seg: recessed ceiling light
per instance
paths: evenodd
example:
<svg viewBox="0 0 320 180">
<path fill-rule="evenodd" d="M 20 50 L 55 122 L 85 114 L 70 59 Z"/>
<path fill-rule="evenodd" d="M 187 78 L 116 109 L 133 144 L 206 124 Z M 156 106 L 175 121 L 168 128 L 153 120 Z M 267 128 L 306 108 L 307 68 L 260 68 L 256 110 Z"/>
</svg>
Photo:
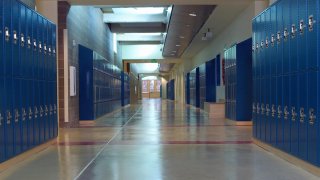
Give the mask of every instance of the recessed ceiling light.
<svg viewBox="0 0 320 180">
<path fill-rule="evenodd" d="M 184 36 L 180 36 L 179 38 L 184 39 L 185 37 Z"/>
<path fill-rule="evenodd" d="M 193 12 L 194 13 L 190 13 L 189 16 L 196 17 L 197 15 L 197 14 Z"/>
<path fill-rule="evenodd" d="M 190 24 L 186 24 L 186 27 L 190 27 Z"/>
<path fill-rule="evenodd" d="M 178 44 L 176 46 L 178 47 L 182 46 Z"/>
<path fill-rule="evenodd" d="M 178 51 L 172 51 L 172 53 L 176 53 Z"/>
</svg>

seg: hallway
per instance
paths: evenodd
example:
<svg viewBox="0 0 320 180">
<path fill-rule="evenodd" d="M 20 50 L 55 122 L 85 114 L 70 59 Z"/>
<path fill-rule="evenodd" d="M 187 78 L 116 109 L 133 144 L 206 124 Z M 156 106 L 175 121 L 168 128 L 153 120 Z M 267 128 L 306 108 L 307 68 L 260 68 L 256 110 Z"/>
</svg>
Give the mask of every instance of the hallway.
<svg viewBox="0 0 320 180">
<path fill-rule="evenodd" d="M 48 180 L 67 179 L 96 179 L 119 180 L 176 180 L 249 179 L 269 180 L 284 179 L 297 180 L 318 178 L 307 172 L 254 145 L 251 140 L 251 126 L 239 126 L 221 119 L 209 118 L 207 114 L 200 110 L 168 101 L 157 99 L 142 100 L 140 105 L 126 107 L 112 114 L 99 119 L 92 123 L 82 124 L 80 128 L 61 129 L 57 142 L 52 144 L 49 148 L 35 153 L 16 165 L 0 172 L 0 179 L 44 179 Z"/>
</svg>

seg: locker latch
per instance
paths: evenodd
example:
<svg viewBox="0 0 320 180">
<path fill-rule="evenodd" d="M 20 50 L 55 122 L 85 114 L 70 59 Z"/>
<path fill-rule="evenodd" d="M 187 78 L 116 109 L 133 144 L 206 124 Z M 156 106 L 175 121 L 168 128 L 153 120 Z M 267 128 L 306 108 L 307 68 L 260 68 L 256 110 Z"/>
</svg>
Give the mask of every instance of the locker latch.
<svg viewBox="0 0 320 180">
<path fill-rule="evenodd" d="M 38 109 L 36 106 L 34 109 L 34 117 L 37 118 L 38 118 L 38 112 L 39 114 Z"/>
<path fill-rule="evenodd" d="M 275 36 L 276 35 L 272 34 L 271 39 L 271 45 L 274 46 L 275 42 Z"/>
<path fill-rule="evenodd" d="M 45 105 L 45 116 L 48 116 L 48 110 L 49 112 L 48 108 L 48 107 L 49 106 Z"/>
<path fill-rule="evenodd" d="M 309 111 L 309 123 L 310 125 L 314 125 L 316 118 L 315 112 L 313 108 L 312 107 Z"/>
<path fill-rule="evenodd" d="M 49 108 L 50 108 L 50 115 L 54 114 L 53 113 L 53 108 L 51 104 Z"/>
<path fill-rule="evenodd" d="M 256 107 L 257 113 L 258 114 L 260 114 L 260 105 L 261 104 L 257 103 L 257 109 Z"/>
<path fill-rule="evenodd" d="M 15 109 L 15 122 L 19 122 L 19 116 L 20 118 L 19 110 L 17 109 Z"/>
<path fill-rule="evenodd" d="M 23 47 L 25 46 L 25 41 L 24 34 L 21 34 L 20 42 L 21 41 L 20 43 L 22 48 Z"/>
<path fill-rule="evenodd" d="M 261 104 L 261 114 L 264 115 L 265 113 L 265 108 L 264 104 Z"/>
<path fill-rule="evenodd" d="M 55 103 L 54 106 L 54 114 L 57 114 L 57 107 Z"/>
<path fill-rule="evenodd" d="M 255 113 L 256 111 L 255 103 L 253 103 L 252 108 L 252 112 Z"/>
<path fill-rule="evenodd" d="M 43 117 L 43 112 L 44 114 L 43 108 L 44 107 L 40 106 L 40 117 Z"/>
<path fill-rule="evenodd" d="M 33 42 L 33 46 L 35 52 L 37 49 L 37 42 L 34 38 Z"/>
<path fill-rule="evenodd" d="M 282 111 L 281 106 L 278 106 L 277 110 L 278 112 L 278 116 L 276 116 L 280 119 L 282 115 L 283 112 Z"/>
<path fill-rule="evenodd" d="M 7 27 L 5 27 L 5 40 L 8 41 L 10 40 L 10 35 L 9 28 Z"/>
<path fill-rule="evenodd" d="M 42 50 L 42 42 L 39 42 L 39 51 L 41 54 Z"/>
<path fill-rule="evenodd" d="M 7 124 L 11 124 L 12 116 L 10 111 L 7 111 L 6 115 L 7 113 Z"/>
<path fill-rule="evenodd" d="M 33 108 L 29 107 L 29 114 L 28 112 L 29 120 L 33 119 L 32 118 L 33 112 L 32 113 L 32 109 Z"/>
<path fill-rule="evenodd" d="M 261 47 L 262 50 L 264 46 L 264 41 L 262 40 L 260 45 Z"/>
<path fill-rule="evenodd" d="M 292 107 L 291 110 L 292 117 L 292 121 L 296 121 L 297 115 L 295 107 Z"/>
<path fill-rule="evenodd" d="M 299 27 L 299 31 L 301 36 L 304 32 L 305 25 L 303 20 L 300 20 Z"/>
<path fill-rule="evenodd" d="M 0 127 L 2 125 L 3 119 L 2 113 L 0 113 Z"/>
<path fill-rule="evenodd" d="M 51 55 L 51 49 L 50 45 L 48 49 L 49 55 Z"/>
<path fill-rule="evenodd" d="M 31 46 L 31 39 L 28 35 L 27 40 L 27 45 L 29 46 L 27 46 L 30 50 Z"/>
<path fill-rule="evenodd" d="M 304 111 L 304 108 L 300 108 L 300 122 L 303 123 L 304 123 L 306 115 Z"/>
<path fill-rule="evenodd" d="M 278 31 L 277 35 L 277 39 L 278 45 L 281 41 L 281 35 L 280 31 Z"/>
<path fill-rule="evenodd" d="M 309 31 L 313 31 L 314 24 L 317 22 L 314 20 L 314 16 L 312 15 L 310 15 L 308 19 L 308 25 Z"/>
<path fill-rule="evenodd" d="M 286 105 L 284 108 L 284 119 L 287 120 L 289 115 L 290 115 L 289 110 L 288 112 L 288 108 Z"/>
<path fill-rule="evenodd" d="M 53 55 L 57 54 L 56 53 L 56 51 L 53 47 Z"/>
<path fill-rule="evenodd" d="M 259 48 L 259 43 L 256 43 L 256 50 L 260 49 Z"/>
<path fill-rule="evenodd" d="M 22 121 L 25 121 L 26 119 L 27 114 L 25 108 L 22 108 Z"/>
<path fill-rule="evenodd" d="M 288 39 L 289 33 L 286 27 L 283 34 L 284 36 L 284 40 L 287 41 Z"/>
<path fill-rule="evenodd" d="M 295 38 L 297 30 L 296 25 L 294 24 L 292 24 L 291 29 L 291 37 L 292 39 Z"/>
<path fill-rule="evenodd" d="M 266 37 L 266 40 L 265 43 L 267 49 L 269 46 L 269 41 L 268 37 Z"/>
<path fill-rule="evenodd" d="M 17 44 L 18 40 L 18 36 L 16 31 L 14 29 L 13 34 L 13 43 L 16 44 Z"/>
<path fill-rule="evenodd" d="M 47 52 L 47 46 L 48 45 L 44 44 L 44 54 L 48 53 Z"/>
<path fill-rule="evenodd" d="M 266 106 L 266 116 L 269 116 L 270 114 L 270 108 L 268 103 Z"/>
<path fill-rule="evenodd" d="M 254 53 L 255 49 L 255 45 L 252 45 L 252 50 Z"/>
</svg>

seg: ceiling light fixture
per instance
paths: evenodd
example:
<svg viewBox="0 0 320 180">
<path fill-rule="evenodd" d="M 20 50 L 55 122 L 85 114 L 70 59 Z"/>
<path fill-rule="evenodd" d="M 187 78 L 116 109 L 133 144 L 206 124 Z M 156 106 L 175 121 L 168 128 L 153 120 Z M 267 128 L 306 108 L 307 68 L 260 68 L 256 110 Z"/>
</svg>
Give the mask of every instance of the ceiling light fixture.
<svg viewBox="0 0 320 180">
<path fill-rule="evenodd" d="M 178 51 L 172 51 L 172 53 L 176 53 Z"/>
<path fill-rule="evenodd" d="M 211 29 L 209 27 L 208 30 L 206 34 L 207 39 L 208 38 L 212 38 L 213 37 L 213 33 L 209 30 Z"/>
<path fill-rule="evenodd" d="M 190 27 L 190 24 L 186 24 L 186 27 Z"/>
<path fill-rule="evenodd" d="M 182 39 L 186 38 L 183 36 L 178 37 L 181 39 Z"/>
<path fill-rule="evenodd" d="M 194 13 L 189 13 L 189 16 L 196 17 L 197 15 L 197 14 L 193 12 Z"/>
<path fill-rule="evenodd" d="M 182 45 L 178 44 L 175 46 L 179 47 Z"/>
<path fill-rule="evenodd" d="M 203 33 L 203 35 L 202 40 L 205 41 L 207 40 L 206 33 Z"/>
</svg>

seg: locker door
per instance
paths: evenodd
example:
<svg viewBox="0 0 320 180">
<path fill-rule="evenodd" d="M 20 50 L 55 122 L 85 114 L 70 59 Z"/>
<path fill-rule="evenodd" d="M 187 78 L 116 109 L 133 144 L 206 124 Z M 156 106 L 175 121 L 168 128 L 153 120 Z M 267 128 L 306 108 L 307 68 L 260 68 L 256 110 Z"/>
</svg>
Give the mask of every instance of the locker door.
<svg viewBox="0 0 320 180">
<path fill-rule="evenodd" d="M 277 93 L 276 97 L 277 103 L 277 115 L 276 119 L 277 125 L 277 146 L 281 149 L 283 149 L 283 138 L 284 132 L 283 113 L 283 76 L 278 76 L 277 79 L 276 83 L 277 89 Z"/>
<path fill-rule="evenodd" d="M 270 96 L 271 90 L 270 86 L 271 80 L 271 64 L 270 53 L 271 49 L 270 45 L 271 29 L 271 16 L 270 12 L 271 12 L 270 8 L 266 10 L 265 15 L 265 24 L 266 22 L 265 29 L 266 33 L 265 42 L 265 63 L 266 70 L 265 75 L 266 73 L 265 92 L 265 112 L 266 110 L 265 117 L 265 124 L 266 134 L 266 138 L 265 138 L 267 143 L 270 143 L 270 137 L 271 133 L 270 129 L 271 117 L 271 102 Z"/>
<path fill-rule="evenodd" d="M 283 0 L 283 24 L 284 24 L 282 32 L 283 40 L 283 67 L 283 73 L 284 75 L 288 75 L 290 68 L 290 47 L 291 39 L 290 34 L 291 30 L 290 17 L 290 5 L 291 1 L 289 0 Z"/>
<path fill-rule="evenodd" d="M 318 43 L 319 38 L 318 37 L 318 26 L 319 22 L 317 23 L 315 22 L 319 21 L 318 17 L 319 1 L 317 0 L 308 0 L 307 2 L 308 6 L 307 17 L 305 18 L 309 18 L 306 20 L 307 26 L 306 34 L 307 42 L 309 43 L 306 44 L 307 48 L 307 68 L 315 70 L 319 66 L 317 57 Z"/>
<path fill-rule="evenodd" d="M 27 112 L 28 130 L 28 147 L 30 148 L 34 146 L 36 144 L 35 139 L 35 130 L 36 132 L 35 123 L 35 118 L 34 109 L 35 105 L 34 86 L 34 80 L 27 80 L 25 86 L 26 86 L 27 94 Z"/>
<path fill-rule="evenodd" d="M 33 64 L 32 68 L 33 78 L 36 80 L 38 80 L 39 66 L 39 61 L 38 63 L 39 58 L 38 49 L 38 14 L 36 12 L 32 12 L 32 40 L 33 58 Z"/>
<path fill-rule="evenodd" d="M 54 86 L 54 82 L 49 82 L 49 91 L 48 89 L 49 95 L 49 120 L 50 126 L 49 124 L 50 128 L 50 139 L 54 137 L 54 115 L 53 111 L 54 97 L 53 92 L 54 92 L 53 90 Z"/>
<path fill-rule="evenodd" d="M 13 94 L 12 97 L 13 113 L 13 117 L 14 123 L 13 121 L 14 135 L 14 144 L 15 154 L 20 154 L 22 151 L 21 144 L 22 146 L 21 133 L 21 112 L 20 114 L 21 108 L 21 79 L 13 78 L 12 91 L 11 93 Z"/>
<path fill-rule="evenodd" d="M 5 61 L 3 56 L 4 50 L 4 43 L 3 45 L 4 41 L 4 30 L 3 26 L 4 28 L 3 15 L 4 17 L 3 11 L 4 1 L 1 1 L 0 4 L 0 28 L 1 26 L 0 35 L 0 58 L 1 56 L 0 65 L 0 77 L 5 75 Z"/>
<path fill-rule="evenodd" d="M 4 130 L 5 122 L 5 116 L 4 112 L 5 108 L 5 96 L 1 95 L 3 96 L 0 96 L 0 162 L 2 162 L 6 159 L 5 154 L 5 128 Z M 5 90 L 4 78 L 0 76 L 0 94 L 4 94 L 6 93 Z"/>
<path fill-rule="evenodd" d="M 266 80 L 264 76 L 261 80 L 261 102 L 260 107 L 261 105 L 260 112 L 260 131 L 261 131 L 260 135 L 260 139 L 263 141 L 267 140 L 266 139 L 266 119 L 265 108 L 266 92 L 267 94 L 266 89 Z M 265 59 L 263 58 L 260 60 L 265 61 Z"/>
<path fill-rule="evenodd" d="M 28 90 L 27 86 L 28 80 L 21 79 L 21 99 L 20 97 L 21 104 L 21 134 L 22 140 L 21 138 L 22 144 L 22 148 L 21 146 L 22 151 L 26 151 L 28 148 L 28 122 L 27 118 L 28 98 L 27 100 L 28 94 Z"/>
<path fill-rule="evenodd" d="M 299 124 L 299 111 L 298 100 L 297 98 L 299 97 L 298 88 L 298 82 L 299 78 L 298 73 L 293 73 L 290 77 L 290 98 L 291 118 L 291 128 L 290 133 L 291 137 L 290 141 L 291 147 L 290 146 L 291 151 L 291 155 L 292 154 L 296 156 L 298 155 L 298 134 L 299 128 L 298 130 Z"/>
<path fill-rule="evenodd" d="M 58 111 L 57 107 L 58 109 L 57 104 L 57 85 L 55 81 L 54 84 L 54 85 L 52 89 L 53 89 L 53 95 L 54 99 L 52 100 L 54 100 L 53 104 L 54 102 L 53 106 L 54 110 L 53 108 L 54 112 L 53 116 L 54 118 L 54 136 L 55 138 L 58 134 Z"/>
<path fill-rule="evenodd" d="M 277 10 L 275 5 L 274 5 L 270 7 L 271 15 L 270 14 L 271 21 L 271 25 L 270 23 L 271 29 L 271 35 L 270 39 L 271 47 L 270 45 L 271 51 L 270 49 L 271 57 L 270 55 L 271 71 L 271 76 L 276 76 L 277 74 L 277 39 L 276 41 L 277 35 L 277 23 L 276 25 L 277 17 Z"/>
<path fill-rule="evenodd" d="M 32 40 L 33 42 L 33 26 L 32 11 L 28 8 L 26 8 L 26 23 L 27 29 L 26 27 L 25 42 L 26 54 L 24 67 L 26 67 L 22 69 L 25 69 L 25 76 L 28 80 L 29 79 L 33 78 L 33 66 L 34 66 Z"/>
<path fill-rule="evenodd" d="M 271 79 L 271 126 L 271 135 L 270 140 L 272 145 L 275 146 L 276 146 L 277 138 L 277 78 L 276 76 L 272 76 Z"/>
<path fill-rule="evenodd" d="M 298 14 L 299 30 L 299 35 L 297 35 L 298 45 L 298 65 L 299 71 L 303 71 L 307 69 L 307 60 L 303 60 L 307 57 L 306 51 L 307 53 L 307 36 L 307 32 L 308 30 L 306 29 L 308 17 L 307 16 L 307 1 L 305 0 L 300 0 L 302 1 L 297 1 L 299 2 L 298 7 Z"/>
<path fill-rule="evenodd" d="M 45 84 L 43 80 L 39 81 L 39 128 L 40 132 L 39 136 L 40 140 L 40 144 L 44 142 L 45 140 L 45 119 L 44 112 L 45 92 Z"/>
<path fill-rule="evenodd" d="M 52 24 L 52 46 L 53 62 L 53 80 L 56 81 L 57 81 L 57 66 L 56 64 L 57 62 L 56 57 L 57 59 L 56 52 L 56 25 Z"/>
<path fill-rule="evenodd" d="M 39 55 L 38 64 L 38 78 L 39 80 L 43 80 L 44 76 L 44 55 L 43 51 L 44 41 L 44 19 L 43 17 L 39 15 L 38 18 L 38 50 L 37 50 Z"/>
<path fill-rule="evenodd" d="M 256 86 L 257 92 L 257 97 L 256 112 L 257 116 L 256 117 L 257 135 L 257 138 L 260 139 L 261 139 L 261 113 L 260 115 L 261 111 L 261 90 L 260 86 L 261 82 L 261 78 L 258 78 L 256 85 L 257 87 Z"/>
<path fill-rule="evenodd" d="M 26 22 L 27 18 L 26 13 L 26 8 L 25 6 L 21 4 L 20 7 L 20 32 L 19 37 L 20 37 L 19 41 L 20 49 L 20 62 L 19 66 L 21 67 L 20 69 L 20 73 L 21 77 L 27 77 L 27 69 L 29 68 L 26 68 L 28 65 L 27 59 L 28 60 L 26 52 L 26 37 L 27 27 Z"/>
<path fill-rule="evenodd" d="M 39 82 L 40 81 L 36 80 L 34 82 L 33 92 L 34 96 L 34 105 L 33 109 L 34 119 L 34 145 L 38 145 L 39 144 L 40 136 L 40 117 L 39 113 L 40 105 L 40 98 L 39 100 L 40 94 L 40 89 Z"/>
<path fill-rule="evenodd" d="M 288 87 L 290 87 L 290 77 L 289 75 L 285 75 L 284 77 L 283 75 L 283 127 L 284 131 L 283 132 L 283 144 L 284 149 L 286 152 L 290 152 L 290 133 L 291 117 L 291 113 L 289 103 L 289 97 L 290 91 Z"/>
<path fill-rule="evenodd" d="M 13 37 L 12 22 L 11 20 L 12 16 L 12 1 L 10 0 L 4 0 L 3 17 L 3 21 L 4 43 L 3 51 L 4 55 L 3 62 L 4 60 L 4 75 L 8 76 L 12 76 L 12 35 Z"/>
<path fill-rule="evenodd" d="M 318 135 L 319 127 L 319 122 L 317 118 L 319 117 L 318 108 L 318 93 L 319 89 L 318 84 L 318 71 L 310 71 L 308 74 L 308 117 L 306 122 L 304 123 L 308 125 L 308 154 L 308 161 L 313 164 L 315 165 L 319 165 L 318 156 L 319 156 L 318 152 L 320 152 L 318 142 L 319 144 L 319 133 Z"/>
<path fill-rule="evenodd" d="M 8 159 L 14 156 L 14 124 L 12 106 L 12 95 L 13 97 L 12 88 L 12 78 L 5 78 L 5 95 L 6 93 L 5 100 L 5 123 L 5 134 L 6 140 L 5 138 L 6 148 L 6 158 Z"/>
<path fill-rule="evenodd" d="M 300 119 L 299 128 L 299 157 L 305 160 L 307 160 L 307 137 L 308 131 L 307 133 L 308 123 L 307 119 L 308 109 L 307 105 L 308 103 L 308 95 L 307 97 L 308 90 L 307 92 L 308 85 L 307 81 L 308 83 L 307 73 L 303 72 L 300 72 L 299 74 L 299 78 L 298 82 L 299 84 L 298 88 L 299 94 L 298 99 L 299 97 L 299 121 Z"/>
<path fill-rule="evenodd" d="M 46 142 L 49 138 L 50 140 L 50 125 L 49 108 L 49 96 L 50 98 L 49 89 L 49 82 L 45 81 L 44 84 L 44 111 L 45 127 L 45 140 Z"/>
<path fill-rule="evenodd" d="M 19 19 L 20 21 L 20 3 L 19 5 L 18 1 L 12 1 L 12 42 L 13 46 L 12 53 L 13 58 L 12 61 L 13 71 L 12 69 L 13 75 L 13 77 L 20 77 L 21 68 L 20 57 L 20 45 L 19 41 L 20 37 L 20 27 L 19 29 L 20 24 Z"/>
<path fill-rule="evenodd" d="M 292 73 L 296 73 L 298 70 L 298 58 L 297 54 L 298 48 L 297 50 L 298 45 L 297 40 L 298 42 L 297 36 L 299 36 L 298 27 L 299 29 L 299 23 L 297 11 L 298 11 L 298 5 L 297 0 L 291 0 L 290 3 L 291 4 L 290 9 L 290 18 L 291 30 L 290 49 L 290 72 Z"/>
<path fill-rule="evenodd" d="M 277 12 L 276 19 L 276 23 L 277 43 L 276 47 L 277 51 L 276 54 L 276 58 L 277 76 L 283 75 L 283 51 L 284 39 L 283 34 L 284 30 L 283 21 L 283 1 L 278 1 L 277 5 L 276 3 Z"/>
</svg>

